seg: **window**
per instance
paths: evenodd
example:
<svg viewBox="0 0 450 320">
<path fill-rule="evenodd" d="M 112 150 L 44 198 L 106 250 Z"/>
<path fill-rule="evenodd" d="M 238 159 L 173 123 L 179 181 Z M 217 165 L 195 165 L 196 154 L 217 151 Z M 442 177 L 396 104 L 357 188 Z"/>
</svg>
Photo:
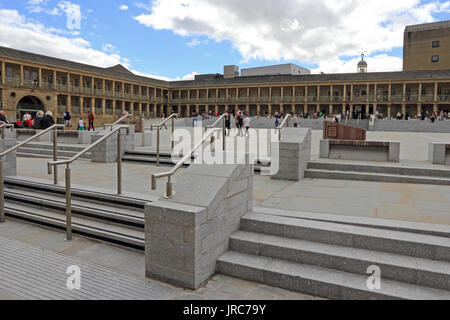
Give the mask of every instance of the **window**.
<svg viewBox="0 0 450 320">
<path fill-rule="evenodd" d="M 439 56 L 437 55 L 435 55 L 431 57 L 431 61 L 434 62 L 439 62 Z"/>
<path fill-rule="evenodd" d="M 440 41 L 433 41 L 432 44 L 433 49 L 434 48 L 438 48 L 440 45 Z"/>
</svg>

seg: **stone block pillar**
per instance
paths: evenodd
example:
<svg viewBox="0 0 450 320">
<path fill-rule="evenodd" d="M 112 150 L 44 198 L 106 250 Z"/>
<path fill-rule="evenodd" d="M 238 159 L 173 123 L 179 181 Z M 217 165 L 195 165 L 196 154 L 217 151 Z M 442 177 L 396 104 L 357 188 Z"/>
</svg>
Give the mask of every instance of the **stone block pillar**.
<svg viewBox="0 0 450 320">
<path fill-rule="evenodd" d="M 14 151 L 2 158 L 3 174 L 5 176 L 15 176 L 16 174 L 17 163 L 16 158 L 16 151 Z M 14 138 L 7 138 L 3 139 L 0 139 L 0 152 L 3 152 L 15 146 L 16 144 L 16 139 Z"/>
<path fill-rule="evenodd" d="M 112 163 L 117 161 L 117 133 L 108 138 L 104 141 L 92 149 L 91 161 L 94 162 L 108 163 Z M 129 133 L 127 134 L 126 129 L 121 129 L 122 155 L 129 150 L 134 150 L 136 144 L 135 137 L 134 126 L 130 126 Z M 91 136 L 91 144 L 99 140 L 105 135 L 110 132 L 109 128 L 97 134 Z"/>
<path fill-rule="evenodd" d="M 206 281 L 216 272 L 216 259 L 229 249 L 229 237 L 239 229 L 241 216 L 253 210 L 253 166 L 246 155 L 245 160 L 246 164 L 193 164 L 174 182 L 173 187 L 175 194 L 171 199 L 163 199 L 149 203 L 145 207 L 145 233 L 146 237 L 145 252 L 145 262 L 146 276 L 169 282 L 191 289 L 196 289 Z"/>
<path fill-rule="evenodd" d="M 280 141 L 272 142 L 271 149 L 271 168 L 278 168 L 278 172 L 271 176 L 272 179 L 289 180 L 297 181 L 304 178 L 304 172 L 307 168 L 307 164 L 311 161 L 311 139 L 312 133 L 311 129 L 305 128 L 284 128 L 282 131 L 282 136 Z"/>
</svg>

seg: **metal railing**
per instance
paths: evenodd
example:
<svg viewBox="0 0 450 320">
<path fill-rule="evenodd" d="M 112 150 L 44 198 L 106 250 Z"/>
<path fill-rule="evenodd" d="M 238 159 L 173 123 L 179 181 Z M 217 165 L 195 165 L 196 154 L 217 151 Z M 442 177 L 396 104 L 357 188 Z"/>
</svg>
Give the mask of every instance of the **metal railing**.
<svg viewBox="0 0 450 320">
<path fill-rule="evenodd" d="M 221 127 L 222 133 L 222 140 L 223 138 L 222 145 L 222 150 L 225 151 L 226 147 L 226 120 L 227 114 L 223 114 L 211 125 L 205 127 L 205 132 L 209 129 L 213 129 L 221 120 L 222 122 L 222 129 Z M 229 114 L 228 116 L 230 116 Z"/>
<path fill-rule="evenodd" d="M 285 127 L 286 123 L 288 128 L 289 127 L 290 117 L 291 119 L 291 114 L 287 114 L 284 119 L 282 123 L 277 127 L 278 133 L 278 137 L 280 141 L 281 139 L 281 130 Z"/>
<path fill-rule="evenodd" d="M 131 114 L 126 114 L 126 115 L 122 117 L 113 123 L 111 124 L 105 124 L 104 126 L 106 130 L 106 127 L 110 127 L 111 132 L 113 130 L 113 126 L 120 124 L 122 121 L 126 120 L 131 117 L 133 117 L 133 115 Z"/>
<path fill-rule="evenodd" d="M 10 128 L 12 132 L 14 129 L 14 125 L 12 124 L 8 124 L 4 122 L 0 121 L 0 127 L 1 135 L 1 139 L 5 139 L 5 130 L 6 128 Z"/>
<path fill-rule="evenodd" d="M 65 129 L 65 126 L 56 124 L 40 132 L 20 143 L 9 149 L 4 151 L 5 152 L 0 153 L 0 222 L 5 222 L 4 203 L 4 189 L 3 166 L 3 157 L 7 156 L 7 155 L 23 146 L 41 136 L 53 130 L 53 157 L 54 161 L 58 161 L 57 146 L 57 131 L 60 127 L 64 133 Z M 54 177 L 54 181 L 56 185 L 57 182 L 57 173 L 55 170 Z"/>
<path fill-rule="evenodd" d="M 171 178 L 181 167 L 187 160 L 192 159 L 194 152 L 204 144 L 211 136 L 215 131 L 219 130 L 219 128 L 211 128 L 203 137 L 202 141 L 197 144 L 190 152 L 183 156 L 183 157 L 170 171 L 162 173 L 152 174 L 151 179 L 151 189 L 156 191 L 157 187 L 157 180 L 166 177 L 169 179 L 166 185 L 166 192 L 164 196 L 166 198 L 171 198 L 174 194 L 172 186 Z"/>
<path fill-rule="evenodd" d="M 160 162 L 160 131 L 162 126 L 166 126 L 165 125 L 167 121 L 171 120 L 171 151 L 173 151 L 174 145 L 174 139 L 175 121 L 174 121 L 178 116 L 177 114 L 173 114 L 168 117 L 168 118 L 164 119 L 161 123 L 157 124 L 152 124 L 150 128 L 151 131 L 153 131 L 153 128 L 157 128 L 157 148 L 156 152 L 157 160 L 157 166 L 159 166 Z"/>
<path fill-rule="evenodd" d="M 65 172 L 65 186 L 66 208 L 66 236 L 68 242 L 72 239 L 72 220 L 71 197 L 71 172 L 70 165 L 80 157 L 89 151 L 96 146 L 104 141 L 117 132 L 117 193 L 122 195 L 122 149 L 121 134 L 120 130 L 127 129 L 127 134 L 129 134 L 129 130 L 130 126 L 126 125 L 120 125 L 113 130 L 71 158 L 67 160 L 63 160 L 59 161 L 55 160 L 47 163 L 48 167 L 48 174 L 52 174 L 52 167 L 54 167 L 53 170 L 56 176 L 57 168 L 60 165 L 67 165 Z M 54 183 L 57 184 L 57 181 Z"/>
</svg>

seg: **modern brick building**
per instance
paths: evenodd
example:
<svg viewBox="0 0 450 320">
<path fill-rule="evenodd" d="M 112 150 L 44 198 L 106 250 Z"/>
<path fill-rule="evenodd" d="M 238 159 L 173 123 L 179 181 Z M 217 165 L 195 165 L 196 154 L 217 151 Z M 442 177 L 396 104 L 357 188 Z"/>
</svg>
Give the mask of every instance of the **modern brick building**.
<svg viewBox="0 0 450 320">
<path fill-rule="evenodd" d="M 397 112 L 413 116 L 421 110 L 430 112 L 440 110 L 450 111 L 450 64 L 445 62 L 450 55 L 440 54 L 440 67 L 435 70 L 405 70 L 401 72 L 365 72 L 338 74 L 271 75 L 255 76 L 239 76 L 237 66 L 227 66 L 223 76 L 218 74 L 199 76 L 189 81 L 163 81 L 135 75 L 120 65 L 110 68 L 102 68 L 31 53 L 0 47 L 1 80 L 0 85 L 0 107 L 7 112 L 7 118 L 12 121 L 26 111 L 30 112 L 51 110 L 61 123 L 64 110 L 70 109 L 75 120 L 93 110 L 97 117 L 97 125 L 113 121 L 124 111 L 144 117 L 158 117 L 175 112 L 182 116 L 188 116 L 195 112 L 200 113 L 204 111 L 221 112 L 238 108 L 245 110 L 252 116 L 272 115 L 276 112 L 313 113 L 319 111 L 329 114 L 356 109 L 369 114 L 378 111 L 386 115 L 395 116 Z M 447 45 L 443 38 L 439 38 L 441 51 Z"/>
<path fill-rule="evenodd" d="M 435 70 L 450 69 L 450 21 L 446 21 L 426 24 L 407 26 L 404 33 L 404 44 L 403 67 L 403 71 L 428 70 Z"/>
</svg>

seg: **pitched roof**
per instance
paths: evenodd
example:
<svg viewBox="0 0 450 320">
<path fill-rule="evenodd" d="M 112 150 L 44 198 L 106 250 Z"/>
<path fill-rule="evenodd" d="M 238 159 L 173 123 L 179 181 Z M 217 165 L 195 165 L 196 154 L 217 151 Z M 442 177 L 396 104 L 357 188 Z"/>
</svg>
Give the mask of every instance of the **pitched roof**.
<svg viewBox="0 0 450 320">
<path fill-rule="evenodd" d="M 49 66 L 69 69 L 81 72 L 91 73 L 114 78 L 143 83 L 150 85 L 155 85 L 167 87 L 168 83 L 165 81 L 141 76 L 135 75 L 129 71 L 123 66 L 119 65 L 109 68 L 103 68 L 86 64 L 79 63 L 72 61 L 37 54 L 0 46 L 0 56 L 6 57 L 23 61 L 46 65 Z M 128 72 L 124 72 L 125 69 Z"/>
</svg>

